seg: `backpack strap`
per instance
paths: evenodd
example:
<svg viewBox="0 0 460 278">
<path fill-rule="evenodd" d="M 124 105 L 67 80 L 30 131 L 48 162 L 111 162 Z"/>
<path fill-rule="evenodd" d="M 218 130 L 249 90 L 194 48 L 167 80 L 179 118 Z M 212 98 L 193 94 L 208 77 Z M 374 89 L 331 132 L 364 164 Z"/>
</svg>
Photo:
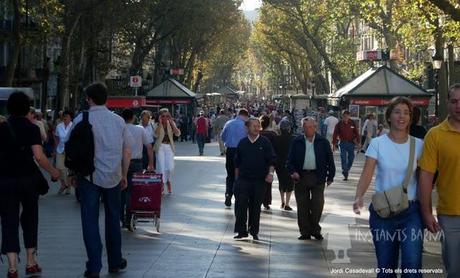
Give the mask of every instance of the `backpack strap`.
<svg viewBox="0 0 460 278">
<path fill-rule="evenodd" d="M 405 177 L 403 183 L 404 192 L 407 192 L 408 185 L 412 176 L 411 173 L 412 175 L 414 161 L 415 147 L 415 139 L 413 136 L 409 136 L 410 138 L 410 150 L 408 166 Z"/>
<path fill-rule="evenodd" d="M 84 112 L 83 110 L 83 122 L 89 123 L 89 111 L 85 110 Z"/>
<path fill-rule="evenodd" d="M 83 112 L 83 117 L 82 122 L 87 123 L 85 124 L 89 124 L 89 112 L 90 111 L 86 110 L 84 111 Z M 93 183 L 93 172 L 90 176 L 90 182 Z"/>
</svg>

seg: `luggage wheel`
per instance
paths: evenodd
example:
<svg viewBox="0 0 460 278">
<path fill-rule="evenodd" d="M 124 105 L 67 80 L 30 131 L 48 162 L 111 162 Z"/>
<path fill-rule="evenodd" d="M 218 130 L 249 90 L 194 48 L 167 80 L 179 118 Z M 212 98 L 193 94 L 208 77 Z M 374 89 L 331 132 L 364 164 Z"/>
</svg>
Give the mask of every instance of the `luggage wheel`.
<svg viewBox="0 0 460 278">
<path fill-rule="evenodd" d="M 131 215 L 131 218 L 129 224 L 128 230 L 132 232 L 134 232 L 134 231 L 136 228 L 136 220 L 134 215 Z"/>
<path fill-rule="evenodd" d="M 157 232 L 161 231 L 160 230 L 160 219 L 157 214 L 156 216 L 155 214 L 154 219 L 154 225 L 156 229 Z"/>
</svg>

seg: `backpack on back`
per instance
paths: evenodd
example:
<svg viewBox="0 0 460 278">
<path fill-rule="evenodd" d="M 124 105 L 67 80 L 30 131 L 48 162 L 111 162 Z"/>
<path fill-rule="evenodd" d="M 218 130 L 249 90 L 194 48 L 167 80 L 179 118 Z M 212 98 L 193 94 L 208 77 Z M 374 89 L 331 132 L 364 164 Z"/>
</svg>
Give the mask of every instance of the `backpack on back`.
<svg viewBox="0 0 460 278">
<path fill-rule="evenodd" d="M 95 171 L 94 160 L 94 138 L 92 128 L 92 126 L 89 122 L 89 116 L 88 111 L 83 111 L 83 120 L 75 125 L 75 126 L 71 132 L 69 139 L 65 144 L 65 166 L 69 169 L 77 174 L 82 176 L 86 176 L 90 175 Z"/>
</svg>

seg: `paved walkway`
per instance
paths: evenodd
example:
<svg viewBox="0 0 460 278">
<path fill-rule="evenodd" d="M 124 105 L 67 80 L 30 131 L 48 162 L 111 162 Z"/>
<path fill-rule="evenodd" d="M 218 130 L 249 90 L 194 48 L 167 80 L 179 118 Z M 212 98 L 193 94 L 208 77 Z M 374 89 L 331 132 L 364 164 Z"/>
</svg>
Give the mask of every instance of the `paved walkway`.
<svg viewBox="0 0 460 278">
<path fill-rule="evenodd" d="M 225 187 L 225 158 L 219 157 L 216 142 L 205 146 L 205 156 L 199 157 L 197 146 L 190 143 L 179 143 L 177 147 L 176 170 L 173 186 L 173 194 L 164 196 L 162 211 L 160 233 L 156 233 L 151 224 L 140 224 L 134 234 L 124 230 L 122 234 L 124 255 L 128 261 L 128 269 L 120 277 L 274 277 L 332 277 L 336 276 L 357 277 L 375 277 L 374 267 L 376 263 L 372 243 L 367 224 L 368 212 L 356 218 L 351 209 L 355 188 L 363 163 L 363 154 L 359 155 L 347 183 L 341 180 L 339 162 L 337 179 L 326 191 L 326 203 L 322 223 L 325 241 L 297 241 L 298 232 L 295 212 L 281 211 L 277 183 L 273 187 L 273 210 L 262 212 L 260 235 L 260 241 L 245 240 L 237 241 L 233 239 L 234 218 L 232 209 L 226 209 L 223 204 Z M 82 238 L 79 207 L 73 196 L 58 196 L 56 184 L 52 191 L 40 201 L 39 260 L 44 270 L 42 277 L 82 277 L 86 256 Z M 424 255 L 424 268 L 429 269 L 442 268 L 438 241 L 425 244 L 427 251 Z M 109 277 L 104 253 L 102 277 Z M 6 272 L 7 264 L 0 264 L 0 275 Z M 24 259 L 20 266 L 20 275 L 24 275 Z M 366 273 L 340 273 L 349 271 Z M 438 274 L 424 277 L 441 277 Z M 103 211 L 101 210 L 101 225 L 103 221 Z M 295 199 L 292 203 L 295 211 Z"/>
</svg>

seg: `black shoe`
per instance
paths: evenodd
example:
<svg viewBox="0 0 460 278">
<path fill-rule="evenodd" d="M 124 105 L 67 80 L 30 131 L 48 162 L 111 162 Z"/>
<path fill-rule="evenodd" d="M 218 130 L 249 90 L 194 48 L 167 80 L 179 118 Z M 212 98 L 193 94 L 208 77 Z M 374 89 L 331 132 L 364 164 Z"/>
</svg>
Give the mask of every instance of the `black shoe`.
<svg viewBox="0 0 460 278">
<path fill-rule="evenodd" d="M 225 201 L 225 206 L 230 207 L 232 205 L 231 198 L 230 196 L 226 196 Z"/>
<path fill-rule="evenodd" d="M 121 270 L 125 269 L 127 266 L 127 260 L 123 258 L 122 257 L 120 265 L 117 267 L 113 268 L 109 268 L 109 273 L 117 273 Z"/>
<path fill-rule="evenodd" d="M 293 210 L 290 206 L 286 205 L 284 208 L 284 210 L 288 211 L 292 211 Z"/>
<path fill-rule="evenodd" d="M 90 272 L 86 270 L 84 273 L 84 277 L 94 278 L 98 278 L 100 277 L 99 273 L 90 273 Z"/>
<path fill-rule="evenodd" d="M 344 177 L 343 180 L 343 181 L 347 181 L 348 179 L 348 177 Z"/>
<path fill-rule="evenodd" d="M 235 237 L 234 235 L 234 239 L 240 239 L 248 237 L 248 233 L 238 233 Z"/>
<path fill-rule="evenodd" d="M 270 210 L 270 206 L 268 205 L 264 205 L 265 210 Z"/>
<path fill-rule="evenodd" d="M 322 235 L 319 233 L 317 234 L 312 234 L 313 237 L 317 240 L 323 240 L 324 239 Z"/>
<path fill-rule="evenodd" d="M 302 235 L 298 237 L 298 240 L 311 240 L 311 236 L 309 235 Z"/>
<path fill-rule="evenodd" d="M 253 240 L 259 240 L 259 238 L 257 234 L 253 235 L 252 234 Z"/>
</svg>

